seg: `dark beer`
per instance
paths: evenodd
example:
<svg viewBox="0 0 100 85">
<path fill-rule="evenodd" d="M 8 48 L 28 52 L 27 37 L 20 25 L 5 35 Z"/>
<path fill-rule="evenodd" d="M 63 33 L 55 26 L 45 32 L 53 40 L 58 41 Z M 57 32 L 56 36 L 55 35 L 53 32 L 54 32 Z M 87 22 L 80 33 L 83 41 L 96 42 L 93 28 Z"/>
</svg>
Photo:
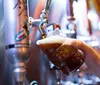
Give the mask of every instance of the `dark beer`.
<svg viewBox="0 0 100 85">
<path fill-rule="evenodd" d="M 84 57 L 83 53 L 79 50 L 71 46 L 67 45 L 62 45 L 62 43 L 52 43 L 50 44 L 40 45 L 40 46 L 45 54 L 46 54 L 51 62 L 60 69 L 63 73 L 68 75 L 70 73 L 77 70 L 84 62 Z"/>
</svg>

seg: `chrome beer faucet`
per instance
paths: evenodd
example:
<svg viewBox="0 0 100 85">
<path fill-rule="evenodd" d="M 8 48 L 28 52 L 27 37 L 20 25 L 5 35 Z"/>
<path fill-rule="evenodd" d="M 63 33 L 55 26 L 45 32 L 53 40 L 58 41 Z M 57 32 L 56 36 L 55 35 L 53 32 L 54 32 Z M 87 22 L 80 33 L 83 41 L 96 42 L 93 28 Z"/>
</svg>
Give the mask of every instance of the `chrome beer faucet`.
<svg viewBox="0 0 100 85">
<path fill-rule="evenodd" d="M 4 0 L 4 12 L 5 16 L 4 14 L 5 24 L 5 36 L 6 52 L 6 56 L 7 56 L 9 61 L 12 65 L 13 67 L 13 71 L 15 79 L 15 84 L 18 85 L 23 85 L 24 83 L 26 71 L 26 65 L 29 59 L 30 55 L 30 47 L 29 38 L 30 30 L 33 26 L 33 25 L 38 23 L 39 25 L 39 29 L 43 37 L 43 39 L 46 35 L 44 31 L 44 25 L 45 23 L 45 27 L 48 23 L 48 14 L 51 1 L 52 0 L 47 0 L 43 11 L 42 12 L 40 16 L 40 19 L 34 19 L 31 17 L 29 17 L 28 2 L 28 0 Z"/>
</svg>

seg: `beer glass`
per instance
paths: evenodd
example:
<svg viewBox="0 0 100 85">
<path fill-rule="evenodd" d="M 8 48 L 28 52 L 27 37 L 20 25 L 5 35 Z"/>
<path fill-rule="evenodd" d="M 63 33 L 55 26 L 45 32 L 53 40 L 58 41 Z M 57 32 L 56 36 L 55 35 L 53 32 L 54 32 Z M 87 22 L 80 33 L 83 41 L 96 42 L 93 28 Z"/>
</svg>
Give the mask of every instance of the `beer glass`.
<svg viewBox="0 0 100 85">
<path fill-rule="evenodd" d="M 73 47 L 69 45 L 60 43 L 58 38 L 65 39 L 67 40 L 67 38 L 64 33 L 62 33 L 60 29 L 56 28 L 58 29 L 55 29 L 50 33 L 49 34 L 45 39 L 44 42 L 45 40 L 49 43 L 44 43 L 38 44 L 38 41 L 37 43 L 40 47 L 42 51 L 46 54 L 49 60 L 60 70 L 65 74 L 69 75 L 71 73 L 77 70 L 84 62 L 84 54 L 80 50 Z M 55 40 L 55 43 L 51 43 L 52 40 Z M 68 38 L 68 43 L 71 39 L 72 38 Z"/>
</svg>

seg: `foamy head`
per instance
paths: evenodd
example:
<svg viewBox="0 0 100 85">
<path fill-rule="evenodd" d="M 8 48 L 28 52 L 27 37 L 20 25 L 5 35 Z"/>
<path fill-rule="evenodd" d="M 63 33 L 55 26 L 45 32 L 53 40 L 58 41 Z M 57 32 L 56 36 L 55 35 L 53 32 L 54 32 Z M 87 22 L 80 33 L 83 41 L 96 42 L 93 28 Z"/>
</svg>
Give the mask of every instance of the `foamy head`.
<svg viewBox="0 0 100 85">
<path fill-rule="evenodd" d="M 65 38 L 61 36 L 57 35 L 53 36 L 51 36 L 44 39 L 38 40 L 36 43 L 37 45 L 46 44 L 59 43 L 63 43 L 65 40 Z"/>
</svg>

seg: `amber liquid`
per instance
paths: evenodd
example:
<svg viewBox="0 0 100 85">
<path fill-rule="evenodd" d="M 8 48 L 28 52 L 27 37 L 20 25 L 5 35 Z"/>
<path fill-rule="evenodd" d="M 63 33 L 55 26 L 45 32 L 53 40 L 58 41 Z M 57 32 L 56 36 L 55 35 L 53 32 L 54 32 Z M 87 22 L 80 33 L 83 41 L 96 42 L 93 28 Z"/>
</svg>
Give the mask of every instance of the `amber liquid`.
<svg viewBox="0 0 100 85">
<path fill-rule="evenodd" d="M 78 50 L 70 46 L 66 45 L 60 46 L 63 44 L 59 43 L 55 43 L 53 44 L 48 44 L 42 45 L 40 46 L 45 54 L 46 54 L 51 62 L 60 69 L 63 73 L 68 75 L 70 73 L 77 70 L 84 62 L 84 56 L 81 51 Z"/>
</svg>

